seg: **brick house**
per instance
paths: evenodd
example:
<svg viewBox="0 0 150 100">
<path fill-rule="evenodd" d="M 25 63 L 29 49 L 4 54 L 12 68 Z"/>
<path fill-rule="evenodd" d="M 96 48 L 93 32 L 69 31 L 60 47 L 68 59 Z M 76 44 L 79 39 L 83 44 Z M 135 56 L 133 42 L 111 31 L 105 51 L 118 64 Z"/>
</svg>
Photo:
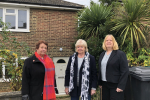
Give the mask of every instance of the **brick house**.
<svg viewBox="0 0 150 100">
<path fill-rule="evenodd" d="M 34 52 L 35 50 L 35 43 L 39 40 L 44 40 L 48 42 L 49 43 L 48 54 L 53 60 L 56 68 L 56 77 L 58 88 L 60 93 L 64 93 L 64 87 L 62 83 L 64 82 L 65 69 L 69 58 L 69 56 L 73 54 L 73 52 L 71 48 L 71 44 L 75 41 L 74 37 L 77 36 L 77 29 L 76 31 L 77 26 L 76 21 L 78 20 L 74 17 L 77 16 L 77 11 L 81 10 L 84 6 L 79 4 L 69 2 L 61 0 L 0 0 L 0 18 L 2 18 L 2 21 L 11 23 L 11 26 L 9 26 L 10 32 L 11 30 L 15 37 L 17 37 L 19 41 L 24 41 L 30 46 L 32 51 Z M 2 86 L 2 84 L 7 84 L 0 82 L 0 86 Z M 0 32 L 2 27 L 3 26 L 0 26 Z M 3 77 L 1 76 L 0 76 L 1 79 Z"/>
</svg>

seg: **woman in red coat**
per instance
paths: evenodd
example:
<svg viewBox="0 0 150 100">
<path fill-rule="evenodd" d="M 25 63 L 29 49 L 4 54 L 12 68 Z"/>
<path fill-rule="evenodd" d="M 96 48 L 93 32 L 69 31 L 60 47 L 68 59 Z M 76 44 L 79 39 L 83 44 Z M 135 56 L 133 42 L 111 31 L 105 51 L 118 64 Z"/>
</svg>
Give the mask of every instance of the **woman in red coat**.
<svg viewBox="0 0 150 100">
<path fill-rule="evenodd" d="M 44 41 L 39 41 L 36 45 L 36 51 L 33 56 L 30 57 L 25 60 L 23 69 L 22 86 L 22 100 L 56 100 L 55 90 L 56 91 L 58 92 L 56 87 L 55 74 L 55 67 L 52 60 L 46 55 L 48 48 L 48 43 Z"/>
</svg>

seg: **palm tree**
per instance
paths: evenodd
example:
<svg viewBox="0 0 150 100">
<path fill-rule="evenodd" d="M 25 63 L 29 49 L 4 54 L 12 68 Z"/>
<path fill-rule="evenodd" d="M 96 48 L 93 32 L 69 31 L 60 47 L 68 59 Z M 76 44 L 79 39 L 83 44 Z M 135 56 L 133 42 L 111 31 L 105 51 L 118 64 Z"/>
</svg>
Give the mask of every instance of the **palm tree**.
<svg viewBox="0 0 150 100">
<path fill-rule="evenodd" d="M 106 3 L 109 5 L 110 5 L 114 2 L 121 2 L 123 0 L 99 0 L 99 2 Z"/>
<path fill-rule="evenodd" d="M 113 22 L 117 23 L 115 25 L 112 29 L 112 30 L 118 31 L 120 32 L 120 36 L 124 37 L 123 38 L 122 45 L 123 45 L 126 39 L 126 38 L 130 38 L 131 40 L 132 48 L 135 41 L 136 43 L 138 48 L 140 48 L 140 46 L 143 42 L 144 39 L 144 42 L 148 45 L 144 31 L 147 28 L 149 28 L 150 22 L 149 24 L 150 20 L 150 2 L 149 4 L 148 0 L 147 1 L 143 0 L 124 0 L 122 6 L 118 8 L 119 10 L 115 12 L 120 12 L 118 13 L 117 13 L 113 20 Z"/>
<path fill-rule="evenodd" d="M 79 28 L 78 26 L 79 35 L 81 38 L 86 39 L 90 38 L 91 36 L 98 37 L 101 33 L 102 35 L 102 32 L 104 28 L 101 27 L 105 26 L 106 21 L 111 15 L 111 10 L 112 10 L 111 6 L 106 6 L 103 4 L 102 3 L 100 4 L 93 3 L 88 9 L 88 7 L 82 10 L 79 15 L 81 15 L 78 18 Z"/>
</svg>

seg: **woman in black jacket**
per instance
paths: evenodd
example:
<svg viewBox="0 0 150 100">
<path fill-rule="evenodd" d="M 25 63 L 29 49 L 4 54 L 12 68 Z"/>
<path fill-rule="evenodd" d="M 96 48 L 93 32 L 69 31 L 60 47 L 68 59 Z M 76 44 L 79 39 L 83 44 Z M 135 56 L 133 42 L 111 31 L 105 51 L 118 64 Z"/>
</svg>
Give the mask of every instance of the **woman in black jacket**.
<svg viewBox="0 0 150 100">
<path fill-rule="evenodd" d="M 48 47 L 48 43 L 44 41 L 39 41 L 36 45 L 36 51 L 34 55 L 30 57 L 25 60 L 23 69 L 22 86 L 22 100 L 56 100 L 55 91 L 58 92 L 56 87 L 55 74 L 55 67 L 52 60 L 46 55 Z"/>
<path fill-rule="evenodd" d="M 65 92 L 71 96 L 71 100 L 79 100 L 80 94 L 82 100 L 91 100 L 91 95 L 95 94 L 96 93 L 97 81 L 97 75 L 95 59 L 93 56 L 88 53 L 87 43 L 84 40 L 80 39 L 76 42 L 75 47 L 76 52 L 71 56 L 70 57 L 66 70 L 65 81 Z"/>
<path fill-rule="evenodd" d="M 126 81 L 127 83 L 128 73 L 128 65 L 126 55 L 125 53 L 119 50 L 118 49 L 118 45 L 113 35 L 107 35 L 104 40 L 103 44 L 103 48 L 105 51 L 100 54 L 99 61 L 99 77 L 98 84 L 99 82 L 99 87 L 102 88 L 102 100 L 123 100 L 124 95 L 123 90 L 125 89 Z"/>
</svg>

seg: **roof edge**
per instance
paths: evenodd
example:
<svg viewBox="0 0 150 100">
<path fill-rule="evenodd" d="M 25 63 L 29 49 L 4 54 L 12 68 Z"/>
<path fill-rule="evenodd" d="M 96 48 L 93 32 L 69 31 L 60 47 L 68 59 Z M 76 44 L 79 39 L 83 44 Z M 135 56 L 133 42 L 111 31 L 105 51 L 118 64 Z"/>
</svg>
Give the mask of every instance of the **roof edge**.
<svg viewBox="0 0 150 100">
<path fill-rule="evenodd" d="M 20 7 L 18 6 L 23 7 L 36 8 L 50 9 L 54 9 L 65 10 L 78 11 L 83 9 L 84 8 L 78 9 L 80 8 L 72 8 L 66 7 L 52 6 L 47 6 L 39 5 L 25 4 L 12 3 L 0 2 L 0 5 L 7 6 L 16 6 Z"/>
<path fill-rule="evenodd" d="M 8 2 L 2 0 L 1 2 L 0 0 L 0 2 L 9 3 L 14 3 L 23 4 L 36 5 L 49 6 L 63 7 L 71 8 L 82 9 L 84 8 L 84 4 L 83 7 L 79 7 L 71 6 L 60 5 L 46 4 L 36 3 L 22 2 L 18 2 L 14 1 Z"/>
</svg>

